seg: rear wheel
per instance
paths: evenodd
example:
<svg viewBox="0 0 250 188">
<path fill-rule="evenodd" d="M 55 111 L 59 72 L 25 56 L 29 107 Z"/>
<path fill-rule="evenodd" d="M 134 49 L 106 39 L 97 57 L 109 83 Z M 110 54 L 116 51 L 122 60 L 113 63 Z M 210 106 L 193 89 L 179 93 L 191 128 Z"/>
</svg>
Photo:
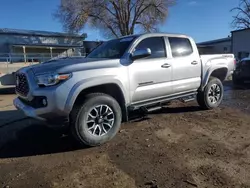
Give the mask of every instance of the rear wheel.
<svg viewBox="0 0 250 188">
<path fill-rule="evenodd" d="M 224 91 L 222 83 L 218 78 L 211 77 L 208 83 L 202 92 L 201 90 L 197 95 L 197 101 L 201 108 L 206 109 L 212 109 L 217 107 L 220 105 L 223 98 Z"/>
<path fill-rule="evenodd" d="M 90 94 L 86 96 L 84 102 L 79 106 L 74 109 L 71 114 L 71 130 L 75 138 L 82 144 L 90 146 L 95 146 L 103 144 L 107 142 L 113 138 L 119 130 L 121 125 L 122 114 L 121 113 L 121 109 L 117 101 L 112 97 L 108 95 L 101 93 L 93 93 L 95 94 Z"/>
</svg>

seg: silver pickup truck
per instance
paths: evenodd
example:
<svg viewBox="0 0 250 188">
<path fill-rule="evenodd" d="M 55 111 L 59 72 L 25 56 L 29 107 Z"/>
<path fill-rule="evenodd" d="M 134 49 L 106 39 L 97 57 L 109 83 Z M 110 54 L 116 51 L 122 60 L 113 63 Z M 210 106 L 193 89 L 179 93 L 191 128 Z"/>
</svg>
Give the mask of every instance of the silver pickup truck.
<svg viewBox="0 0 250 188">
<path fill-rule="evenodd" d="M 32 66 L 20 69 L 17 73 L 16 80 L 16 92 L 18 96 L 14 101 L 16 108 L 22 110 L 27 116 L 49 122 L 68 122 L 70 130 L 79 142 L 87 145 L 94 146 L 102 144 L 113 138 L 119 130 L 122 121 L 129 121 L 129 114 L 136 110 L 142 110 L 148 112 L 158 108 L 172 100 L 179 99 L 186 101 L 197 99 L 198 103 L 202 109 L 211 109 L 216 107 L 221 103 L 223 96 L 223 87 L 222 82 L 233 72 L 235 64 L 234 54 L 208 55 L 200 56 L 193 38 L 183 35 L 156 33 L 152 34 L 134 35 L 112 40 L 105 42 L 92 51 L 86 58 L 67 58 L 55 60 Z"/>
</svg>

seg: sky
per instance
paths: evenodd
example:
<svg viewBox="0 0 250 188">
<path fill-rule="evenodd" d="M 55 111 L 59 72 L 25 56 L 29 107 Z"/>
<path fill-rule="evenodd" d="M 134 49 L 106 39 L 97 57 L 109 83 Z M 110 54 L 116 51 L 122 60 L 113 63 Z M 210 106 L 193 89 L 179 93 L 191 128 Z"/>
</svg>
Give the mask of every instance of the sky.
<svg viewBox="0 0 250 188">
<path fill-rule="evenodd" d="M 233 29 L 230 24 L 232 20 L 233 13 L 229 12 L 232 8 L 238 5 L 239 0 L 176 0 L 178 1 L 176 5 L 170 8 L 168 17 L 165 23 L 159 27 L 160 32 L 180 33 L 188 35 L 194 38 L 196 42 L 201 42 L 216 39 L 227 37 Z M 48 31 L 63 32 L 62 25 L 56 20 L 52 16 L 60 2 L 60 0 L 0 0 L 0 28 L 24 29 L 33 30 L 41 30 Z M 103 36 L 96 30 L 91 30 L 91 28 L 86 27 L 84 31 L 88 34 L 87 40 L 104 40 Z"/>
</svg>

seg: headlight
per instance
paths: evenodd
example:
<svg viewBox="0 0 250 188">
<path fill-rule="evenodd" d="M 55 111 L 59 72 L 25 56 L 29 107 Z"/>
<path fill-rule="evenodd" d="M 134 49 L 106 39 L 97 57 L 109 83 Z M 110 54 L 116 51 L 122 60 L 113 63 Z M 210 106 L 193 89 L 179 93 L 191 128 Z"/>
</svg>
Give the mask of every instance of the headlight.
<svg viewBox="0 0 250 188">
<path fill-rule="evenodd" d="M 71 74 L 56 74 L 50 73 L 52 74 L 46 74 L 37 76 L 36 78 L 38 85 L 43 86 L 51 86 L 55 85 L 61 81 L 69 79 L 71 76 Z"/>
</svg>

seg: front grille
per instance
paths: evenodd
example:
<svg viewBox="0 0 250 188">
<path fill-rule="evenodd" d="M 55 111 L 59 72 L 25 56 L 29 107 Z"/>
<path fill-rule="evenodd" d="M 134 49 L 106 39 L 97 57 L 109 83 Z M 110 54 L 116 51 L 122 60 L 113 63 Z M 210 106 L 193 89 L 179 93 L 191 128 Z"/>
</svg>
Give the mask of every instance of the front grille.
<svg viewBox="0 0 250 188">
<path fill-rule="evenodd" d="M 16 78 L 16 92 L 19 94 L 23 96 L 27 96 L 29 91 L 29 87 L 27 78 L 26 78 L 25 74 L 21 73 L 17 73 Z"/>
</svg>

